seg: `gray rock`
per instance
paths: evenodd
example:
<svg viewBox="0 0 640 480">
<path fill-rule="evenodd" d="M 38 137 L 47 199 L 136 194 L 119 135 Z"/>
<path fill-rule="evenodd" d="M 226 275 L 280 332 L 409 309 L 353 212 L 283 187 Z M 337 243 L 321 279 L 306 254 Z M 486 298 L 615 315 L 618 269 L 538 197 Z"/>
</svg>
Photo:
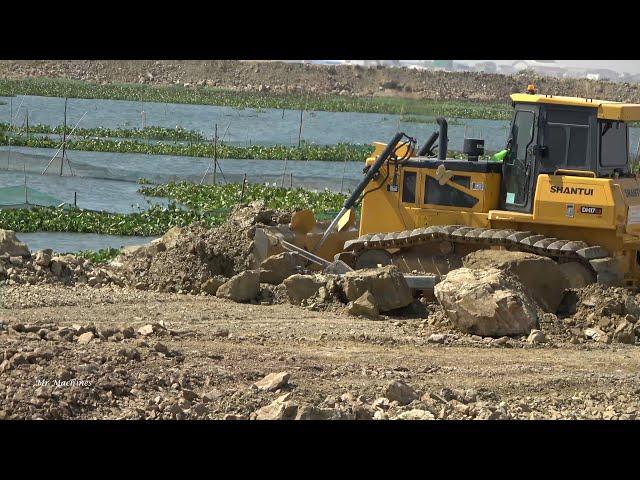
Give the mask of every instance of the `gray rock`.
<svg viewBox="0 0 640 480">
<path fill-rule="evenodd" d="M 137 331 L 138 334 L 143 336 L 147 336 L 153 334 L 155 330 L 154 331 L 154 326 L 150 324 L 148 324 L 139 328 Z"/>
<path fill-rule="evenodd" d="M 635 325 L 625 320 L 623 320 L 617 326 L 613 335 L 613 342 L 627 344 L 635 344 L 635 340 L 636 338 L 634 328 L 635 330 Z"/>
<path fill-rule="evenodd" d="M 86 344 L 90 343 L 93 339 L 94 337 L 94 333 L 92 332 L 86 332 L 80 335 L 79 335 L 77 339 L 77 343 L 82 344 Z"/>
<path fill-rule="evenodd" d="M 546 336 L 542 331 L 535 329 L 533 330 L 532 330 L 527 339 L 527 342 L 531 344 L 536 344 L 545 343 L 547 340 Z"/>
<path fill-rule="evenodd" d="M 170 352 L 168 347 L 164 344 L 159 342 L 157 342 L 154 347 L 154 350 L 166 356 L 168 356 Z"/>
<path fill-rule="evenodd" d="M 320 288 L 325 286 L 327 281 L 326 277 L 318 274 L 314 275 L 307 275 L 295 274 L 283 280 L 290 303 L 296 305 L 300 305 L 304 299 L 306 300 L 314 296 L 318 293 Z"/>
<path fill-rule="evenodd" d="M 586 338 L 591 339 L 597 342 L 602 343 L 610 343 L 611 339 L 605 332 L 598 328 L 588 328 L 584 330 L 584 334 Z"/>
<path fill-rule="evenodd" d="M 291 252 L 283 252 L 276 255 L 272 255 L 260 263 L 260 282 L 276 285 L 280 284 L 287 278 L 297 273 L 299 269 L 303 264 L 303 260 L 297 255 Z"/>
<path fill-rule="evenodd" d="M 267 406 L 261 408 L 255 412 L 255 418 L 258 420 L 294 420 L 296 417 L 298 409 L 297 405 L 288 400 L 292 394 L 288 393 L 283 395 Z"/>
<path fill-rule="evenodd" d="M 224 280 L 216 277 L 212 277 L 203 282 L 201 286 L 201 291 L 211 295 L 215 296 L 217 292 L 219 287 L 225 283 Z"/>
<path fill-rule="evenodd" d="M 435 286 L 435 294 L 451 322 L 462 332 L 483 336 L 499 337 L 506 335 L 526 335 L 536 326 L 537 318 L 535 303 L 523 293 L 524 287 L 513 278 L 496 268 L 480 269 L 461 268 L 448 273 L 444 279 Z"/>
<path fill-rule="evenodd" d="M 634 316 L 634 324 L 640 317 L 640 305 L 634 296 L 629 295 L 625 300 L 625 313 Z"/>
<path fill-rule="evenodd" d="M 214 389 L 202 395 L 202 401 L 206 403 L 215 401 L 216 400 L 222 396 L 222 394 L 219 390 L 215 389 Z"/>
<path fill-rule="evenodd" d="M 355 301 L 368 291 L 373 295 L 380 311 L 384 312 L 404 307 L 412 303 L 413 299 L 412 293 L 399 269 L 393 265 L 379 268 L 365 269 L 348 272 L 343 276 L 343 286 L 346 297 L 350 301 Z"/>
<path fill-rule="evenodd" d="M 267 391 L 274 391 L 279 389 L 288 384 L 288 382 L 291 376 L 289 372 L 281 372 L 277 373 L 272 373 L 266 376 L 261 380 L 253 384 L 258 390 Z"/>
<path fill-rule="evenodd" d="M 192 390 L 187 389 L 183 389 L 181 392 L 183 398 L 191 402 L 192 402 L 198 399 L 198 395 Z"/>
<path fill-rule="evenodd" d="M 49 267 L 52 257 L 52 249 L 46 249 L 36 252 L 34 261 L 38 265 L 42 267 Z"/>
<path fill-rule="evenodd" d="M 427 339 L 428 344 L 429 343 L 444 344 L 447 337 L 448 336 L 444 334 L 434 333 L 435 334 L 431 334 Z"/>
<path fill-rule="evenodd" d="M 413 388 L 404 382 L 396 380 L 389 383 L 385 388 L 383 394 L 389 401 L 397 401 L 401 405 L 406 405 L 417 399 L 418 399 L 418 394 Z"/>
<path fill-rule="evenodd" d="M 130 361 L 140 361 L 141 357 L 140 353 L 137 349 L 133 348 L 123 348 L 118 351 L 118 355 L 119 355 L 126 358 Z"/>
<path fill-rule="evenodd" d="M 0 229 L 0 255 L 8 254 L 10 256 L 28 257 L 31 255 L 27 245 L 20 241 L 16 236 L 15 231 Z"/>
<path fill-rule="evenodd" d="M 260 272 L 256 270 L 247 270 L 233 277 L 223 284 L 217 289 L 216 296 L 220 298 L 224 298 L 232 300 L 236 302 L 245 302 L 253 299 L 259 294 Z"/>
<path fill-rule="evenodd" d="M 426 410 L 418 409 L 414 409 L 407 411 L 403 412 L 396 416 L 395 419 L 400 420 L 434 420 L 435 416 L 430 412 Z"/>
<path fill-rule="evenodd" d="M 314 406 L 304 406 L 299 408 L 295 420 L 354 420 L 357 418 L 355 414 L 344 412 L 337 409 L 327 408 L 321 408 Z"/>
<path fill-rule="evenodd" d="M 349 303 L 345 310 L 347 314 L 354 316 L 360 316 L 372 319 L 379 319 L 379 309 L 375 298 L 368 290 L 358 298 L 352 302 Z"/>
<path fill-rule="evenodd" d="M 463 260 L 464 267 L 483 270 L 489 268 L 495 268 L 515 277 L 520 283 L 526 287 L 533 300 L 539 304 L 545 311 L 555 313 L 562 300 L 564 290 L 571 288 L 571 284 L 584 284 L 575 277 L 579 274 L 573 271 L 574 267 L 560 267 L 552 259 L 525 252 L 497 250 L 477 250 L 467 255 Z M 561 268 L 566 270 L 567 275 L 571 276 L 570 282 Z"/>
</svg>

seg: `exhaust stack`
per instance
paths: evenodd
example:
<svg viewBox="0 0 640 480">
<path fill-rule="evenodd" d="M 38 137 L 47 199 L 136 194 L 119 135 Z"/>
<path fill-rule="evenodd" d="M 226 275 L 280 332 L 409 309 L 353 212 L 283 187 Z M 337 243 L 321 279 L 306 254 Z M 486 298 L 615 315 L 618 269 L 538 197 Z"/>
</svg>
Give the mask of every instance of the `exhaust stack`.
<svg viewBox="0 0 640 480">
<path fill-rule="evenodd" d="M 443 117 L 439 117 L 435 120 L 439 126 L 439 133 L 438 160 L 445 160 L 446 158 L 448 146 L 448 138 L 447 134 L 448 130 L 448 125 L 446 119 Z"/>
</svg>

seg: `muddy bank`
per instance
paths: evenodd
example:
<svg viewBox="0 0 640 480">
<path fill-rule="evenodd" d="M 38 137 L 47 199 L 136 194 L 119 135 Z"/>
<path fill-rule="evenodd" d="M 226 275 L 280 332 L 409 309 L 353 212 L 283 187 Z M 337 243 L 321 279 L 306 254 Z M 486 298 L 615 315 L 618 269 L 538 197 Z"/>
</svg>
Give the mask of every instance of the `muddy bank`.
<svg viewBox="0 0 640 480">
<path fill-rule="evenodd" d="M 113 83 L 142 83 L 158 85 L 176 84 L 192 86 L 202 85 L 240 90 L 286 92 L 304 92 L 364 96 L 394 96 L 410 98 L 493 101 L 507 102 L 509 93 L 522 92 L 528 83 L 535 83 L 539 91 L 560 95 L 566 95 L 622 101 L 640 102 L 640 85 L 581 79 L 558 79 L 529 74 L 511 76 L 465 72 L 435 72 L 382 68 L 366 69 L 354 66 L 333 66 L 290 64 L 274 62 L 246 62 L 230 60 L 191 61 L 151 60 L 138 61 L 74 60 L 55 61 L 51 60 L 1 60 L 0 65 L 0 76 L 7 78 L 45 77 L 72 79 L 104 84 Z"/>
</svg>

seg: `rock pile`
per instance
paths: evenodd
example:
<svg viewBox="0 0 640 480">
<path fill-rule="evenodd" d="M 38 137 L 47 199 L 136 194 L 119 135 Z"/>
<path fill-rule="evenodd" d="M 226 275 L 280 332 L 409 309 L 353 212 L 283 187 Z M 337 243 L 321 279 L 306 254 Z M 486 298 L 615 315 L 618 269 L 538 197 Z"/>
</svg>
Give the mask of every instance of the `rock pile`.
<svg viewBox="0 0 640 480">
<path fill-rule="evenodd" d="M 263 225 L 273 225 L 290 221 L 290 214 L 266 209 L 263 202 L 253 202 L 248 205 L 235 206 L 228 219 L 220 226 L 214 229 L 209 229 L 197 224 L 182 228 L 176 227 L 170 230 L 161 238 L 147 245 L 124 249 L 122 254 L 112 264 L 125 279 L 127 283 L 140 289 L 149 289 L 167 292 L 216 294 L 219 287 L 231 277 L 251 269 L 256 265 L 253 256 L 253 236 L 257 227 Z"/>
<path fill-rule="evenodd" d="M 561 321 L 564 328 L 569 332 L 574 343 L 579 343 L 586 340 L 592 340 L 602 343 L 619 343 L 634 344 L 640 337 L 640 296 L 625 288 L 617 287 L 608 287 L 598 284 L 594 284 L 584 288 L 568 292 L 563 306 L 566 310 Z"/>
<path fill-rule="evenodd" d="M 7 285 L 24 284 L 45 284 L 62 283 L 66 285 L 84 284 L 94 287 L 110 284 L 123 285 L 122 279 L 107 269 L 94 265 L 89 260 L 72 255 L 54 256 L 51 249 L 40 250 L 32 254 L 26 245 L 18 240 L 13 231 L 0 229 L 0 281 L 4 281 Z"/>
</svg>

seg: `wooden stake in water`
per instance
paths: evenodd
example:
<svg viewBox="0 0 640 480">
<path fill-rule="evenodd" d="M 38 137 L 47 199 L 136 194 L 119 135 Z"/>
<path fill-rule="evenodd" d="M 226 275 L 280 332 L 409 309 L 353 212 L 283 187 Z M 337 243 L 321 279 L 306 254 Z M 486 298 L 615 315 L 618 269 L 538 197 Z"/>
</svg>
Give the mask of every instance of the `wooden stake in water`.
<svg viewBox="0 0 640 480">
<path fill-rule="evenodd" d="M 344 184 L 344 179 L 346 171 L 347 159 L 346 155 L 343 164 L 343 170 L 342 174 L 341 183 L 340 193 L 342 193 Z"/>
<path fill-rule="evenodd" d="M 9 170 L 10 166 L 10 161 L 11 149 L 12 139 L 10 135 L 9 135 L 8 139 L 8 143 L 7 164 L 7 170 Z M 10 119 L 9 134 L 11 134 L 11 132 L 13 125 L 13 115 L 12 100 L 12 96 L 10 99 Z"/>
<path fill-rule="evenodd" d="M 294 174 L 290 173 L 290 189 L 294 188 L 292 187 L 293 183 L 293 175 Z"/>
<path fill-rule="evenodd" d="M 246 179 L 247 176 L 245 172 L 244 175 L 242 184 L 242 188 L 241 193 L 240 202 L 242 202 L 244 197 L 247 180 Z"/>
<path fill-rule="evenodd" d="M 216 183 L 217 163 L 217 142 L 218 136 L 217 131 L 218 131 L 217 127 L 217 123 L 215 124 L 214 133 L 214 165 L 213 182 L 214 186 Z"/>
<path fill-rule="evenodd" d="M 26 161 L 23 161 L 24 182 L 25 201 L 25 205 L 28 205 L 28 197 L 27 184 L 26 165 Z"/>
<path fill-rule="evenodd" d="M 65 140 L 58 148 L 50 160 L 45 168 L 41 173 L 43 176 L 47 171 L 52 163 L 56 158 L 61 149 L 67 144 Z M 72 135 L 82 120 L 86 115 L 89 111 L 85 111 L 78 121 L 74 126 L 69 133 L 68 138 Z M 73 176 L 73 173 L 69 159 L 67 157 L 67 161 L 72 174 Z"/>
<path fill-rule="evenodd" d="M 283 169 L 281 183 L 281 187 L 284 188 L 285 177 L 286 171 L 287 161 L 287 157 L 286 154 L 284 160 L 283 165 Z"/>
<path fill-rule="evenodd" d="M 303 116 L 304 110 L 302 109 L 301 108 L 300 113 L 299 129 L 298 142 L 298 148 L 302 147 L 301 146 L 302 127 L 303 125 Z"/>
<path fill-rule="evenodd" d="M 66 153 L 66 141 L 67 119 L 67 103 L 68 99 L 66 98 L 65 97 L 64 112 L 63 137 L 62 152 L 60 171 L 60 176 L 64 175 L 63 174 L 63 169 L 64 161 Z"/>
</svg>

